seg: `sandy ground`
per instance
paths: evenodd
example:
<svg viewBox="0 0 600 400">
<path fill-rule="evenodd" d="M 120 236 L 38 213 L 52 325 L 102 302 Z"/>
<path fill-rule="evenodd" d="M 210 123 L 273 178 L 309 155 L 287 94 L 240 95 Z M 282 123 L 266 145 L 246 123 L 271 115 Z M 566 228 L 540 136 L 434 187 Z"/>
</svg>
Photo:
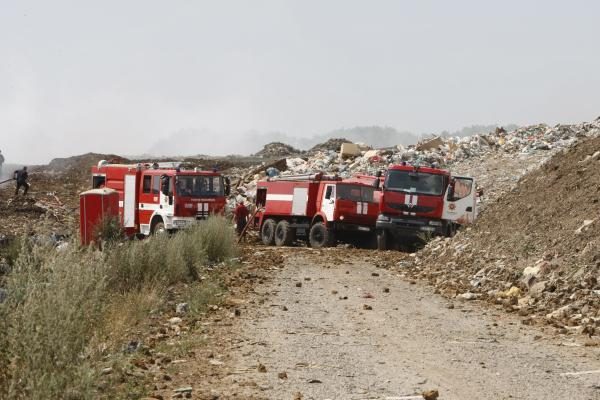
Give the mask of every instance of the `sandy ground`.
<svg viewBox="0 0 600 400">
<path fill-rule="evenodd" d="M 313 257 L 306 250 L 290 251 L 283 268 L 278 269 L 270 282 L 258 287 L 238 322 L 228 330 L 232 333 L 231 346 L 217 368 L 225 377 L 211 383 L 211 393 L 221 399 L 399 399 L 420 394 L 423 390 L 438 389 L 442 400 L 490 399 L 600 399 L 600 348 L 585 347 L 521 324 L 519 320 L 472 302 L 451 302 L 434 293 L 432 289 L 404 280 L 390 270 L 378 268 L 364 261 L 354 260 L 349 264 L 332 264 L 327 257 Z"/>
</svg>

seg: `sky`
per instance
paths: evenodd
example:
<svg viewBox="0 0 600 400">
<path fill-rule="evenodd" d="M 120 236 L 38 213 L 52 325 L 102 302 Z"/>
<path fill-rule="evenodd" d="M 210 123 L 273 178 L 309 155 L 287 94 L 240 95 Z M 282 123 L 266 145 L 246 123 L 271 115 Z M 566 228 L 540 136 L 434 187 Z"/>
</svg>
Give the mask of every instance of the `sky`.
<svg viewBox="0 0 600 400">
<path fill-rule="evenodd" d="M 44 163 L 53 158 L 90 152 L 132 154 L 247 154 L 257 149 L 274 133 L 306 138 L 344 127 L 379 125 L 417 133 L 452 131 L 471 124 L 503 124 L 564 123 L 588 121 L 600 116 L 600 54 L 598 50 L 600 1 L 446 1 L 360 0 L 144 1 L 36 1 L 0 0 L 0 149 L 9 162 Z"/>
</svg>

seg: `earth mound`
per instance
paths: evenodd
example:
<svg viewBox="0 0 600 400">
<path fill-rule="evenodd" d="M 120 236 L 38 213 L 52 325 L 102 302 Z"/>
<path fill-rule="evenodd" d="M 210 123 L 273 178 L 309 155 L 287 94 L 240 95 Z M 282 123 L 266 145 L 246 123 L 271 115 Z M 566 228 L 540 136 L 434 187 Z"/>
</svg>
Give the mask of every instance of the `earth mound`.
<svg viewBox="0 0 600 400">
<path fill-rule="evenodd" d="M 524 316 L 538 317 L 566 331 L 575 330 L 591 334 L 600 329 L 600 137 L 592 137 L 581 141 L 553 157 L 540 168 L 524 176 L 514 189 L 486 208 L 475 225 L 460 232 L 453 239 L 435 239 L 416 257 L 416 274 L 427 279 L 447 295 L 468 299 L 475 298 L 486 298 Z"/>
<path fill-rule="evenodd" d="M 255 156 L 266 158 L 270 158 L 283 157 L 302 153 L 302 151 L 298 150 L 291 146 L 280 142 L 273 142 L 265 145 L 262 150 L 256 153 Z"/>
</svg>

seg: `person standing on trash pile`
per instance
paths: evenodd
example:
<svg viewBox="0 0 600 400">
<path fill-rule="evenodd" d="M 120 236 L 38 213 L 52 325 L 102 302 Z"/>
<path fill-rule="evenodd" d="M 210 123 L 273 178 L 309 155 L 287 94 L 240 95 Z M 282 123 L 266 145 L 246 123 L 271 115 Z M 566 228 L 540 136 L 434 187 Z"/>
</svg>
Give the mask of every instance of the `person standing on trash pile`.
<svg viewBox="0 0 600 400">
<path fill-rule="evenodd" d="M 234 218 L 236 225 L 236 230 L 238 235 L 242 235 L 241 234 L 246 226 L 249 214 L 248 208 L 245 206 L 243 198 L 239 197 L 237 201 L 239 201 L 234 211 Z"/>
<path fill-rule="evenodd" d="M 4 156 L 3 157 L 1 150 L 0 153 L 0 180 L 2 177 L 2 169 L 4 161 L 5 161 Z"/>
<path fill-rule="evenodd" d="M 20 170 L 18 170 L 14 172 L 14 176 L 13 177 L 16 181 L 16 185 L 15 196 L 19 194 L 19 190 L 22 186 L 24 189 L 24 195 L 27 195 L 28 190 L 30 186 L 28 182 L 27 183 L 28 178 L 28 174 L 26 165 Z"/>
</svg>

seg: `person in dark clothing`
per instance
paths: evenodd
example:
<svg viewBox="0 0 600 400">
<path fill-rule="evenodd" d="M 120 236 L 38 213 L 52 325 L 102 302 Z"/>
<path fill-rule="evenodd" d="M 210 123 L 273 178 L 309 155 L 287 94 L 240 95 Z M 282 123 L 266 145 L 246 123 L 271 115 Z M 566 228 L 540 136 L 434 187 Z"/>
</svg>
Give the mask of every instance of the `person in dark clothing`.
<svg viewBox="0 0 600 400">
<path fill-rule="evenodd" d="M 238 204 L 234 211 L 234 217 L 236 225 L 236 231 L 240 236 L 246 226 L 249 213 L 248 209 L 244 204 L 243 200 L 238 200 Z"/>
<path fill-rule="evenodd" d="M 22 186 L 24 189 L 24 195 L 27 195 L 28 190 L 30 186 L 28 182 L 27 183 L 28 178 L 28 174 L 26 165 L 20 170 L 18 170 L 14 172 L 14 178 L 16 181 L 16 186 L 15 195 L 18 195 L 19 191 L 19 190 Z"/>
</svg>

